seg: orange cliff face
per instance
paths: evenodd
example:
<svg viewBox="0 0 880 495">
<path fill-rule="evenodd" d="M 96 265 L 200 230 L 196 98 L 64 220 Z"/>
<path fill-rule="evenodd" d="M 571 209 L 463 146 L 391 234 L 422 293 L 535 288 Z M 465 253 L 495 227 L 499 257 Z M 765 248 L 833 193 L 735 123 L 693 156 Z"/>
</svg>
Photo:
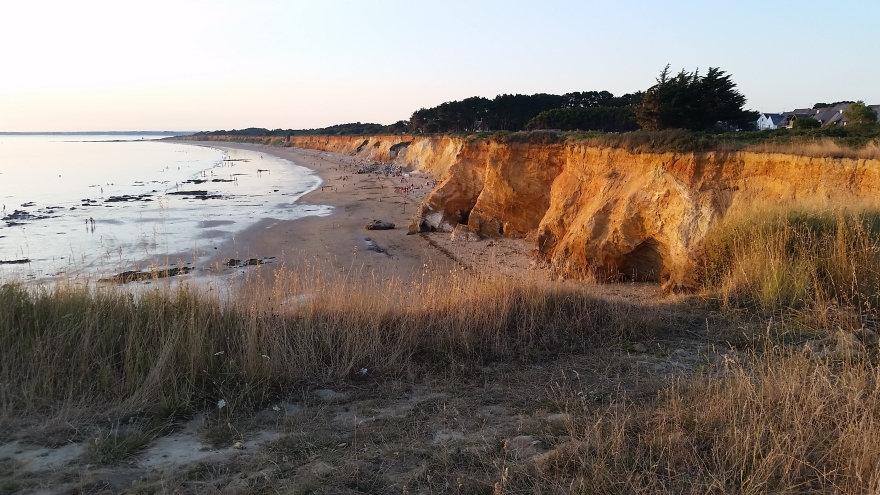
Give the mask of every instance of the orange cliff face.
<svg viewBox="0 0 880 495">
<path fill-rule="evenodd" d="M 610 277 L 661 282 L 668 288 L 693 288 L 703 240 L 723 218 L 784 206 L 819 208 L 855 206 L 880 199 L 880 160 L 815 158 L 789 155 L 740 152 L 677 153 L 632 153 L 624 150 L 569 144 L 537 145 L 453 137 L 370 136 L 305 136 L 291 138 L 285 145 L 344 153 L 376 160 L 392 161 L 436 175 L 441 181 L 420 206 L 410 226 L 411 231 L 451 231 L 460 224 L 484 236 L 524 237 L 535 242 L 536 256 L 564 275 L 575 276 L 590 268 Z"/>
</svg>

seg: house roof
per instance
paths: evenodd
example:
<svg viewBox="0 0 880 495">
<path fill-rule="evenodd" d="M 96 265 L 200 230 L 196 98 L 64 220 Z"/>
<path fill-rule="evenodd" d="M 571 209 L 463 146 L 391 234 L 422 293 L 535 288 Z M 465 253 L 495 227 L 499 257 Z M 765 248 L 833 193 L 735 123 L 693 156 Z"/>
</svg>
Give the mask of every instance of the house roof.
<svg viewBox="0 0 880 495">
<path fill-rule="evenodd" d="M 848 103 L 840 103 L 830 107 L 814 109 L 803 108 L 777 114 L 769 113 L 761 113 L 764 117 L 772 121 L 773 125 L 789 125 L 792 120 L 799 118 L 814 118 L 819 121 L 824 125 L 835 125 L 847 122 L 847 120 L 843 113 L 852 104 Z M 870 108 L 876 110 L 880 115 L 880 104 L 876 105 L 866 105 Z"/>
<path fill-rule="evenodd" d="M 768 117 L 774 125 L 777 125 L 784 121 L 784 114 L 779 113 L 781 114 L 769 114 L 767 115 Z"/>
<path fill-rule="evenodd" d="M 785 112 L 785 114 L 792 114 L 800 116 L 804 115 L 809 116 L 811 116 L 817 113 L 817 111 L 809 108 L 803 108 L 801 109 L 796 109 L 790 112 Z"/>
<path fill-rule="evenodd" d="M 843 119 L 842 112 L 851 106 L 849 103 L 842 103 L 831 107 L 827 107 L 820 109 L 819 113 L 813 118 L 815 118 L 824 124 L 836 123 Z"/>
<path fill-rule="evenodd" d="M 761 116 L 770 121 L 772 124 L 777 125 L 784 120 L 785 114 L 783 113 L 761 113 Z"/>
</svg>

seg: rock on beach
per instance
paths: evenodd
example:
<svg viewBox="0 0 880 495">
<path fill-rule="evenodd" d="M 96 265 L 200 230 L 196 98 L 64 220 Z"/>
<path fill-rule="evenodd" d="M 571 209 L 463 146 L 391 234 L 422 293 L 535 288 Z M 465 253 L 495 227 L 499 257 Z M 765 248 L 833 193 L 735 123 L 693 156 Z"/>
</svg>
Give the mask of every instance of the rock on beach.
<svg viewBox="0 0 880 495">
<path fill-rule="evenodd" d="M 365 229 L 370 230 L 389 230 L 395 228 L 395 223 L 387 222 L 379 220 L 374 220 L 365 225 Z"/>
</svg>

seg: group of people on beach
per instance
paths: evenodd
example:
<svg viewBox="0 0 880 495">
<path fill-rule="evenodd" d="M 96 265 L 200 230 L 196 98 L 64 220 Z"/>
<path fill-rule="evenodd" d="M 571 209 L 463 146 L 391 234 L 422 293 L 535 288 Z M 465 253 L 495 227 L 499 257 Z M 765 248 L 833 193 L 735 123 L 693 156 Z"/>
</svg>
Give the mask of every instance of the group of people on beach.
<svg viewBox="0 0 880 495">
<path fill-rule="evenodd" d="M 357 174 L 366 174 L 368 178 L 378 180 L 382 178 L 396 180 L 401 185 L 394 188 L 396 193 L 403 194 L 408 194 L 417 190 L 434 188 L 440 182 L 435 179 L 430 179 L 421 184 L 414 182 L 411 174 L 405 172 L 404 168 L 399 165 L 354 158 L 347 159 L 339 156 L 339 166 L 333 169 L 337 171 L 353 172 Z M 335 192 L 339 190 L 337 186 L 327 185 L 321 187 L 321 191 L 329 190 Z M 332 156 L 328 153 L 316 152 L 316 158 L 323 161 L 326 156 Z M 343 182 L 352 180 L 352 175 L 342 175 L 337 180 Z"/>
</svg>

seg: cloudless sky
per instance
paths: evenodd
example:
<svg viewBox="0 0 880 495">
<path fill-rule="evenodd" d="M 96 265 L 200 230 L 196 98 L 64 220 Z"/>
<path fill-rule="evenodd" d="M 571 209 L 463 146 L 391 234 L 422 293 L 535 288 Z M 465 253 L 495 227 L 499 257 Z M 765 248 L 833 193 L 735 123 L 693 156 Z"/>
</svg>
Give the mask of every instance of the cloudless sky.
<svg viewBox="0 0 880 495">
<path fill-rule="evenodd" d="M 2 0 L 0 11 L 0 131 L 169 130 L 209 130 L 251 127 L 306 128 L 358 121 L 388 123 L 408 118 L 413 110 L 471 96 L 493 97 L 497 94 L 607 90 L 617 95 L 649 88 L 667 62 L 674 72 L 716 66 L 728 72 L 748 99 L 747 109 L 779 111 L 839 100 L 861 100 L 880 105 L 880 0 L 742 0 L 735 2 L 696 0 L 560 0 L 518 1 L 279 0 L 29 1 Z"/>
</svg>

